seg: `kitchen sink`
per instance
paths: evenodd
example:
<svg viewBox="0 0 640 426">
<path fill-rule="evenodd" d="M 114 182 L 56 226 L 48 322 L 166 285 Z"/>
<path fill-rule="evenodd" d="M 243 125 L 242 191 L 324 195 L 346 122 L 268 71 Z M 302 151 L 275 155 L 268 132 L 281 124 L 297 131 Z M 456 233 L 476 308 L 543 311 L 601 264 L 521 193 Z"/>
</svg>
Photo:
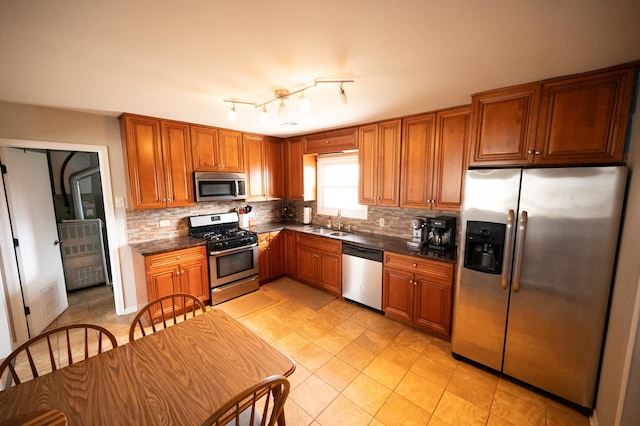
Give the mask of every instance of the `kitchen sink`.
<svg viewBox="0 0 640 426">
<path fill-rule="evenodd" d="M 351 235 L 351 232 L 339 231 L 336 231 L 329 233 L 329 235 L 334 236 L 344 236 Z"/>
<path fill-rule="evenodd" d="M 313 228 L 308 231 L 310 232 L 325 235 L 329 235 L 336 231 L 332 229 L 328 228 Z"/>
</svg>

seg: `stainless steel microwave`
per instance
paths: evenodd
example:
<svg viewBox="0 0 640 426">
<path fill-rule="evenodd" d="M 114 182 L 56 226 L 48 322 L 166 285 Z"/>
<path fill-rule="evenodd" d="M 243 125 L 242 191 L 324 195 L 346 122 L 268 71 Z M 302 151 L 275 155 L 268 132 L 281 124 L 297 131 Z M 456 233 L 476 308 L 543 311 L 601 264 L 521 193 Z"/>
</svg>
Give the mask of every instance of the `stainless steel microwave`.
<svg viewBox="0 0 640 426">
<path fill-rule="evenodd" d="M 195 172 L 195 181 L 196 201 L 201 202 L 231 200 L 241 200 L 246 199 L 246 175 L 241 173 L 198 172 Z"/>
</svg>

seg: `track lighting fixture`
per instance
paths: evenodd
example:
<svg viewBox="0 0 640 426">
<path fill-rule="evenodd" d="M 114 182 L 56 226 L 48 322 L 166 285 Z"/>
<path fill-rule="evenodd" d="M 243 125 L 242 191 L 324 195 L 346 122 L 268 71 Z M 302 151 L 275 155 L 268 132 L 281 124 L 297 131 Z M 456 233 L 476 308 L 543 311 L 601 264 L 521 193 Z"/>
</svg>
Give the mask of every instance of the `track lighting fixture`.
<svg viewBox="0 0 640 426">
<path fill-rule="evenodd" d="M 352 83 L 354 80 L 327 80 L 317 79 L 303 87 L 290 91 L 286 89 L 278 89 L 274 91 L 274 97 L 264 102 L 251 102 L 241 101 L 234 99 L 225 99 L 224 102 L 232 103 L 232 107 L 227 117 L 231 120 L 237 120 L 236 104 L 252 105 L 255 109 L 261 108 L 261 113 L 260 118 L 262 122 L 268 122 L 269 117 L 267 111 L 266 106 L 271 103 L 278 100 L 280 101 L 279 105 L 278 114 L 283 115 L 286 111 L 285 99 L 287 99 L 291 96 L 300 93 L 299 106 L 302 111 L 308 111 L 311 107 L 309 101 L 305 96 L 304 91 L 317 86 L 318 84 L 329 83 L 339 84 L 339 100 L 341 104 L 347 104 L 347 97 L 343 85 L 346 83 Z"/>
</svg>

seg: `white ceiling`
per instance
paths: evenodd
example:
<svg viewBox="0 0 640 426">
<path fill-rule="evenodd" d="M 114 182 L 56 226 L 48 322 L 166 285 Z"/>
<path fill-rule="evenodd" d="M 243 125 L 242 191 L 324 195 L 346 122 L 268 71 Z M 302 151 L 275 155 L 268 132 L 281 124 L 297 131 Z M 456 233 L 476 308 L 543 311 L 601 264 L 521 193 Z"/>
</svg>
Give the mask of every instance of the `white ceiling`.
<svg viewBox="0 0 640 426">
<path fill-rule="evenodd" d="M 600 68 L 640 59 L 640 0 L 326 0 L 321 2 L 302 0 L 0 0 L 0 100 L 115 115 L 128 112 L 277 136 L 285 136 L 385 119 L 470 103 L 471 93 Z M 349 104 L 338 105 L 338 85 L 325 84 L 304 92 L 313 108 L 300 114 L 293 98 L 287 102 L 287 115 L 277 116 L 277 102 L 269 105 L 270 123 L 262 124 L 254 107 L 237 105 L 239 120 L 233 123 L 226 118 L 230 106 L 223 98 L 260 103 L 272 98 L 275 88 L 295 89 L 318 78 L 340 78 L 356 80 L 345 85 Z"/>
</svg>

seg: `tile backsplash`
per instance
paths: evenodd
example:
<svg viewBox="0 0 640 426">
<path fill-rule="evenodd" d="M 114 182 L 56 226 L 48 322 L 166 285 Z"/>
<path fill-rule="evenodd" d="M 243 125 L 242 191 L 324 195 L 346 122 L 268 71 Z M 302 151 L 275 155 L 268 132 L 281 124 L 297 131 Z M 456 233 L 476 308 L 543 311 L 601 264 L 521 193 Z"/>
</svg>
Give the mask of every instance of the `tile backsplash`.
<svg viewBox="0 0 640 426">
<path fill-rule="evenodd" d="M 164 209 L 126 210 L 128 242 L 132 243 L 188 235 L 187 217 L 196 215 L 211 214 L 231 211 L 235 208 L 251 205 L 253 209 L 249 218 L 259 223 L 281 222 L 281 216 L 285 203 L 294 208 L 294 223 L 302 223 L 304 206 L 312 207 L 312 224 L 326 227 L 329 217 L 334 223 L 335 217 L 317 214 L 317 202 L 288 201 L 279 200 L 263 202 L 219 202 L 197 203 L 194 206 Z M 343 226 L 351 225 L 352 230 L 357 231 L 393 236 L 410 239 L 411 235 L 410 223 L 414 216 L 433 217 L 443 215 L 459 217 L 459 212 L 448 212 L 390 207 L 368 206 L 368 220 L 342 218 Z M 379 226 L 379 218 L 384 218 L 384 226 Z M 161 221 L 168 226 L 160 226 Z"/>
</svg>

